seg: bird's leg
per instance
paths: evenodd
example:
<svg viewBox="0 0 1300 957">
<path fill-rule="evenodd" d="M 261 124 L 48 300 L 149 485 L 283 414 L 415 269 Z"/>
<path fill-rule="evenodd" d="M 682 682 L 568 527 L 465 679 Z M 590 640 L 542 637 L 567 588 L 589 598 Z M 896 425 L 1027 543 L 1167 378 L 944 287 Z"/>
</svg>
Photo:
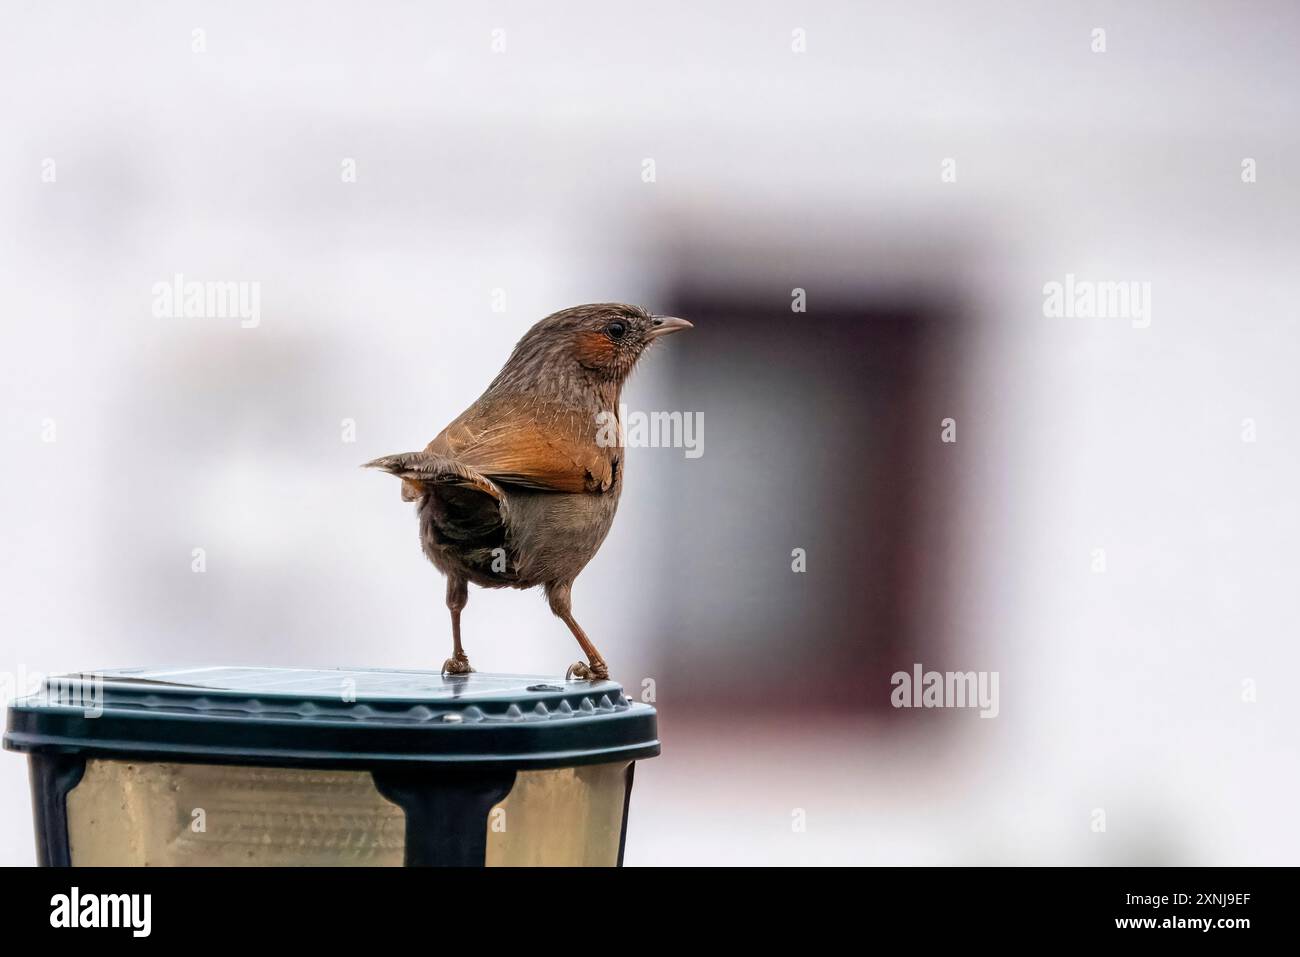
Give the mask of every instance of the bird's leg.
<svg viewBox="0 0 1300 957">
<path fill-rule="evenodd" d="M 561 583 L 553 586 L 547 586 L 546 592 L 550 608 L 570 629 L 588 660 L 587 662 L 578 662 L 570 666 L 566 673 L 566 679 L 576 678 L 589 680 L 608 679 L 609 675 L 608 667 L 602 656 L 572 615 L 571 610 L 571 584 Z"/>
<path fill-rule="evenodd" d="M 467 603 L 468 595 L 468 586 L 466 580 L 456 576 L 448 575 L 446 601 L 451 614 L 453 643 L 453 656 L 445 661 L 442 670 L 444 674 L 467 674 L 473 671 L 461 644 L 460 625 L 461 612 Z"/>
</svg>

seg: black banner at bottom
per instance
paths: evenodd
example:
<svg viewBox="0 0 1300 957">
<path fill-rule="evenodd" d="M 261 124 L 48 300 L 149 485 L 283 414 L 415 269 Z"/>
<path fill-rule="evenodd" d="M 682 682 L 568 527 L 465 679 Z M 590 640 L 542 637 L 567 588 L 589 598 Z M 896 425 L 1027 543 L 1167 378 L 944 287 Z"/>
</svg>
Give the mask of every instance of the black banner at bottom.
<svg viewBox="0 0 1300 957">
<path fill-rule="evenodd" d="M 35 937 L 144 941 L 189 945 L 222 942 L 393 946 L 408 933 L 455 941 L 459 932 L 535 927 L 540 939 L 563 928 L 624 929 L 680 935 L 700 926 L 737 935 L 768 934 L 775 925 L 816 927 L 820 933 L 836 926 L 863 938 L 921 932 L 925 943 L 969 939 L 974 928 L 982 941 L 1132 939 L 1140 942 L 1207 940 L 1228 943 L 1284 932 L 1289 921 L 1281 912 L 1295 882 L 1290 869 L 1191 869 L 957 868 L 952 869 L 694 870 L 182 869 L 8 869 L 3 876 L 7 939 L 16 942 Z"/>
</svg>

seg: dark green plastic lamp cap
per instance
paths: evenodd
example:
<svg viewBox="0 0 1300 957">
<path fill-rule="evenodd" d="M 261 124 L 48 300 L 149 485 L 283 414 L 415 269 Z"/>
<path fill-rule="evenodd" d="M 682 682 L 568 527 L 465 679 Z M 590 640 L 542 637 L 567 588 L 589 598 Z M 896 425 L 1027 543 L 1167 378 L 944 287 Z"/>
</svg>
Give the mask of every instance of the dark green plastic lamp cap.
<svg viewBox="0 0 1300 957">
<path fill-rule="evenodd" d="M 533 769 L 636 760 L 659 754 L 655 708 L 628 699 L 620 683 L 495 674 L 441 675 L 435 672 L 374 670 L 319 670 L 220 667 L 183 669 L 133 668 L 47 678 L 39 693 L 11 704 L 3 746 L 15 751 L 145 759 L 325 767 L 366 767 L 427 765 Z"/>
</svg>

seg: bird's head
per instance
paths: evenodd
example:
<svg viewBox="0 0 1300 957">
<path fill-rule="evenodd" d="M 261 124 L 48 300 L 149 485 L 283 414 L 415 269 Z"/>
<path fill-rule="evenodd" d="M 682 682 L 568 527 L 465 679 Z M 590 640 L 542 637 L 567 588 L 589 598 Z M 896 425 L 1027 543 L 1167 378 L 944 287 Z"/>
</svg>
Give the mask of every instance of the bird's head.
<svg viewBox="0 0 1300 957">
<path fill-rule="evenodd" d="M 518 344 L 505 372 L 511 368 L 561 372 L 576 365 L 602 379 L 622 384 L 650 344 L 663 336 L 692 327 L 690 322 L 676 317 L 656 316 L 637 306 L 619 303 L 598 303 L 572 307 L 552 314 L 535 324 Z"/>
</svg>

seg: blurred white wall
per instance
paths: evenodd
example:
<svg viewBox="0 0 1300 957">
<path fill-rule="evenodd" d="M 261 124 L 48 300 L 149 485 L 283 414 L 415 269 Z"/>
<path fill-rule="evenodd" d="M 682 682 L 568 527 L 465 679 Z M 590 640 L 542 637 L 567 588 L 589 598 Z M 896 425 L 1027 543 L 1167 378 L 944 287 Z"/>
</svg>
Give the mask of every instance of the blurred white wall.
<svg viewBox="0 0 1300 957">
<path fill-rule="evenodd" d="M 479 394 L 524 328 L 555 307 L 608 298 L 654 303 L 662 284 L 655 253 L 693 222 L 778 234 L 790 227 L 847 231 L 924 255 L 955 236 L 979 252 L 962 278 L 980 320 L 959 441 L 975 463 L 962 494 L 958 588 L 938 599 L 935 625 L 1001 678 L 1002 715 L 919 714 L 911 737 L 860 725 L 703 726 L 686 722 L 639 774 L 627 862 L 872 862 L 1295 863 L 1300 831 L 1285 810 L 1300 781 L 1293 696 L 1296 567 L 1300 327 L 1293 282 L 1298 254 L 1296 8 L 1286 5 L 945 3 L 554 5 L 303 4 L 13 5 L 0 44 L 0 295 L 0 417 L 0 670 L 59 670 L 170 662 L 437 667 L 448 639 L 441 581 L 418 553 L 413 517 L 390 481 L 355 467 L 375 455 L 419 447 Z M 578 584 L 575 607 L 631 685 L 654 672 L 658 645 L 619 590 L 655 535 L 657 451 L 632 451 L 624 508 L 608 543 Z M 466 616 L 466 641 L 480 669 L 552 672 L 575 657 L 573 644 L 536 595 L 474 592 Z M 153 318 L 151 287 L 179 272 L 192 279 L 260 281 L 262 323 Z M 1065 276 L 1152 283 L 1153 323 L 1043 317 L 1042 285 Z M 24 763 L 0 759 L 0 863 L 33 861 Z M 671 403 L 652 362 L 630 386 L 629 402 Z M 1092 809 L 1107 809 L 1107 833 L 1090 832 Z M 1258 182 L 1241 183 L 1244 157 L 1258 160 Z M 940 161 L 955 158 L 957 182 L 940 182 Z M 807 53 L 791 53 L 793 29 L 807 30 Z M 1106 29 L 1106 53 L 1089 50 L 1094 27 Z M 807 810 L 808 831 L 791 833 L 794 808 Z M 190 572 L 196 547 L 207 550 L 207 573 Z M 1094 548 L 1106 549 L 1107 572 L 1091 571 Z M 1257 681 L 1258 701 L 1242 703 L 1243 680 Z M 643 159 L 655 159 L 657 181 L 642 182 Z M 658 701 L 671 730 L 671 688 Z"/>
</svg>

